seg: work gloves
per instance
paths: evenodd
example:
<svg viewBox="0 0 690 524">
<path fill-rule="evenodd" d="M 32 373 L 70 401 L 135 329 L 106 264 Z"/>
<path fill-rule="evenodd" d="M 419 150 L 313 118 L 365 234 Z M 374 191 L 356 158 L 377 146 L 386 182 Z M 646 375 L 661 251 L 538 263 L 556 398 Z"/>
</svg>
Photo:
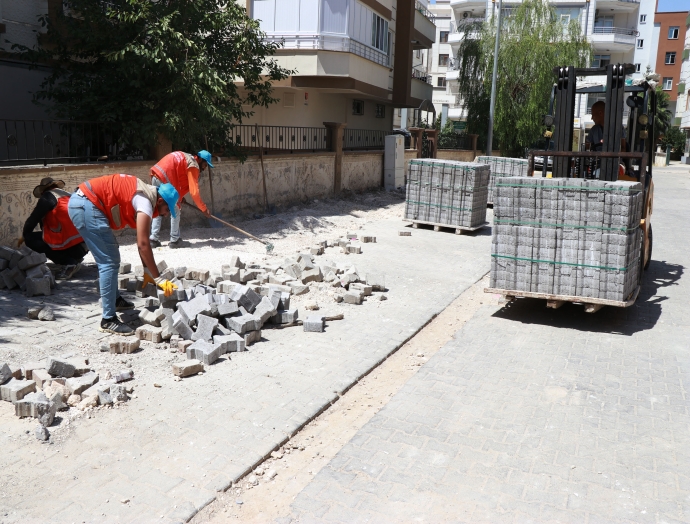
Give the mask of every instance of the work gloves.
<svg viewBox="0 0 690 524">
<path fill-rule="evenodd" d="M 156 278 L 154 279 L 148 269 L 145 269 L 144 274 L 144 286 L 150 283 L 153 284 L 162 290 L 163 290 L 165 296 L 167 297 L 171 296 L 174 290 L 178 289 L 178 286 L 174 284 L 170 281 L 161 277 Z"/>
</svg>

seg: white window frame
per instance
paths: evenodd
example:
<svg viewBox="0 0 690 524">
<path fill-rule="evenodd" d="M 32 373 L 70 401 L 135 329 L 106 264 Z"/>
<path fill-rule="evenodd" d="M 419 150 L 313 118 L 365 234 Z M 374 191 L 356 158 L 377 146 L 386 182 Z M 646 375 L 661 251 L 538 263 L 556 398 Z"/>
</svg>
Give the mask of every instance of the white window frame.
<svg viewBox="0 0 690 524">
<path fill-rule="evenodd" d="M 639 39 L 638 37 L 637 42 L 637 49 L 643 49 L 644 47 L 644 39 Z"/>
<path fill-rule="evenodd" d="M 389 22 L 372 11 L 372 32 L 370 46 L 386 54 L 389 52 Z"/>
<path fill-rule="evenodd" d="M 665 52 L 665 65 L 675 65 L 676 63 L 676 53 L 675 51 Z"/>
<path fill-rule="evenodd" d="M 637 73 L 641 72 L 641 63 L 635 63 L 635 69 Z"/>
<path fill-rule="evenodd" d="M 670 40 L 674 40 L 679 38 L 679 26 L 670 26 L 669 28 L 668 35 L 668 39 Z M 675 33 L 675 36 L 672 36 L 672 33 Z"/>
<path fill-rule="evenodd" d="M 673 87 L 673 77 L 664 77 L 662 83 L 662 90 L 667 91 L 671 91 Z"/>
<path fill-rule="evenodd" d="M 647 15 L 645 14 L 641 14 L 640 16 L 639 23 L 642 24 L 646 24 L 646 19 Z"/>
<path fill-rule="evenodd" d="M 593 56 L 592 67 L 605 67 L 611 63 L 611 55 L 609 54 L 596 54 Z M 601 61 L 602 59 L 606 61 L 606 64 L 602 66 Z M 597 63 L 597 65 L 594 64 Z"/>
<path fill-rule="evenodd" d="M 450 55 L 446 53 L 440 53 L 438 56 L 438 67 L 448 67 L 450 60 Z M 444 57 L 446 58 L 446 62 L 445 64 L 441 64 L 441 58 Z"/>
</svg>

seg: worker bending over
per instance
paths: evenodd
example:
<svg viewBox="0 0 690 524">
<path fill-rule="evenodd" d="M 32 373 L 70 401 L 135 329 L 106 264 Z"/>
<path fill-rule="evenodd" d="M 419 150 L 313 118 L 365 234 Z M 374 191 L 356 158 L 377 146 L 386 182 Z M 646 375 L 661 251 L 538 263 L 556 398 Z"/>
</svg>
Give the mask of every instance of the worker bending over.
<svg viewBox="0 0 690 524">
<path fill-rule="evenodd" d="M 171 212 L 171 227 L 169 248 L 182 248 L 182 240 L 180 236 L 180 204 L 186 194 L 190 193 L 196 205 L 206 216 L 210 218 L 210 212 L 200 196 L 198 179 L 200 174 L 209 166 L 213 168 L 211 153 L 203 149 L 195 155 L 178 151 L 173 152 L 165 156 L 155 165 L 151 168 L 150 173 L 152 184 L 157 187 L 167 183 L 172 184 L 179 194 L 179 200 L 175 214 Z M 153 220 L 150 238 L 152 247 L 160 247 L 160 232 L 162 221 L 162 217 L 158 217 Z"/>
<path fill-rule="evenodd" d="M 145 269 L 144 283 L 153 282 L 169 296 L 177 286 L 160 277 L 154 258 L 149 240 L 152 218 L 159 216 L 166 216 L 169 212 L 174 214 L 179 195 L 172 185 L 166 184 L 156 187 L 146 184 L 134 176 L 123 174 L 113 174 L 89 180 L 80 185 L 69 201 L 69 216 L 86 243 L 98 265 L 100 290 L 103 314 L 99 331 L 129 336 L 135 331 L 117 318 L 116 311 L 134 308 L 133 304 L 118 294 L 118 273 L 120 262 L 119 245 L 112 231 L 128 226 L 136 230 L 139 254 Z"/>
<path fill-rule="evenodd" d="M 23 239 L 20 239 L 19 244 L 23 241 L 34 251 L 45 254 L 47 258 L 60 267 L 56 275 L 56 279 L 63 280 L 70 279 L 81 267 L 81 263 L 88 250 L 81 236 L 70 220 L 68 212 L 68 204 L 71 194 L 63 190 L 65 182 L 48 177 L 42 179 L 39 185 L 34 188 L 33 194 L 38 200 L 36 206 L 24 225 L 23 230 Z M 33 231 L 39 224 L 42 231 Z"/>
</svg>

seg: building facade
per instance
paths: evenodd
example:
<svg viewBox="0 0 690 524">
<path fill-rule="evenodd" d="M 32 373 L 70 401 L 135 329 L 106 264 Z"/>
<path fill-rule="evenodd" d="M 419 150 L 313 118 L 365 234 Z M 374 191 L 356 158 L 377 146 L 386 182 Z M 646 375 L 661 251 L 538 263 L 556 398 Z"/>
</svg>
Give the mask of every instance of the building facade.
<svg viewBox="0 0 690 524">
<path fill-rule="evenodd" d="M 657 56 L 655 71 L 660 77 L 660 84 L 670 97 L 669 110 L 675 116 L 680 82 L 681 68 L 685 41 L 686 27 L 685 21 L 688 16 L 687 12 L 667 12 L 655 14 L 655 24 L 659 29 L 659 34 Z"/>
<path fill-rule="evenodd" d="M 437 34 L 433 18 L 426 8 L 426 2 L 411 0 L 245 0 L 249 16 L 258 20 L 268 39 L 284 43 L 275 58 L 279 64 L 293 72 L 287 79 L 273 84 L 274 94 L 280 101 L 268 108 L 255 108 L 255 115 L 245 123 L 253 124 L 321 127 L 325 121 L 346 123 L 349 128 L 380 130 L 391 130 L 396 108 L 417 108 L 426 99 L 431 99 L 433 90 L 423 70 L 413 69 L 415 54 L 430 48 Z"/>
<path fill-rule="evenodd" d="M 685 164 L 690 164 L 690 30 L 687 29 L 690 25 L 690 15 L 689 13 L 684 22 L 686 27 L 684 46 L 679 83 L 677 93 L 676 115 L 673 123 L 680 126 L 680 129 L 686 134 L 685 150 L 681 160 Z"/>
</svg>

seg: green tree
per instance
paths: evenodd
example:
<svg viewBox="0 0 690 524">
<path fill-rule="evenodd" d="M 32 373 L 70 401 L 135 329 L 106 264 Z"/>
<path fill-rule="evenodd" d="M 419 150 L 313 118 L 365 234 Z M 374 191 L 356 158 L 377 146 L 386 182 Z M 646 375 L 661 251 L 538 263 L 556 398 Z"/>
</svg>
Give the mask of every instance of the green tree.
<svg viewBox="0 0 690 524">
<path fill-rule="evenodd" d="M 678 127 L 670 127 L 660 140 L 659 143 L 666 152 L 670 148 L 674 152 L 681 155 L 684 153 L 686 136 Z"/>
<path fill-rule="evenodd" d="M 440 130 L 438 137 L 438 147 L 444 149 L 448 149 L 455 148 L 458 141 L 457 136 L 454 129 L 453 122 L 447 118 L 444 128 Z M 440 128 L 440 121 L 439 126 Z"/>
<path fill-rule="evenodd" d="M 670 100 L 670 97 L 668 93 L 662 90 L 661 86 L 657 86 L 655 90 L 656 91 L 657 105 L 657 110 L 655 120 L 655 144 L 659 142 L 659 137 L 665 134 L 669 130 L 673 116 L 671 112 L 668 108 Z"/>
<path fill-rule="evenodd" d="M 284 78 L 291 72 L 280 67 L 271 57 L 280 45 L 264 40 L 257 21 L 248 17 L 244 8 L 233 0 L 108 0 L 63 0 L 63 7 L 41 19 L 47 31 L 36 50 L 13 46 L 36 63 L 49 63 L 55 67 L 34 98 L 52 109 L 57 117 L 105 122 L 110 125 L 118 139 L 134 148 L 145 150 L 155 144 L 160 134 L 181 147 L 201 148 L 205 135 L 216 146 L 232 153 L 232 144 L 228 143 L 231 127 L 253 114 L 247 107 L 266 106 L 277 101 L 271 94 L 271 83 Z"/>
<path fill-rule="evenodd" d="M 545 0 L 525 0 L 503 18 L 498 60 L 498 72 L 494 134 L 503 155 L 522 156 L 525 149 L 542 134 L 542 116 L 547 112 L 551 89 L 556 79 L 552 68 L 562 65 L 581 67 L 589 64 L 591 48 L 577 21 L 572 21 L 566 26 L 559 20 L 553 7 Z M 468 115 L 467 132 L 486 136 L 487 133 L 497 16 L 481 24 L 467 25 L 457 56 L 459 63 L 459 92 Z"/>
</svg>

